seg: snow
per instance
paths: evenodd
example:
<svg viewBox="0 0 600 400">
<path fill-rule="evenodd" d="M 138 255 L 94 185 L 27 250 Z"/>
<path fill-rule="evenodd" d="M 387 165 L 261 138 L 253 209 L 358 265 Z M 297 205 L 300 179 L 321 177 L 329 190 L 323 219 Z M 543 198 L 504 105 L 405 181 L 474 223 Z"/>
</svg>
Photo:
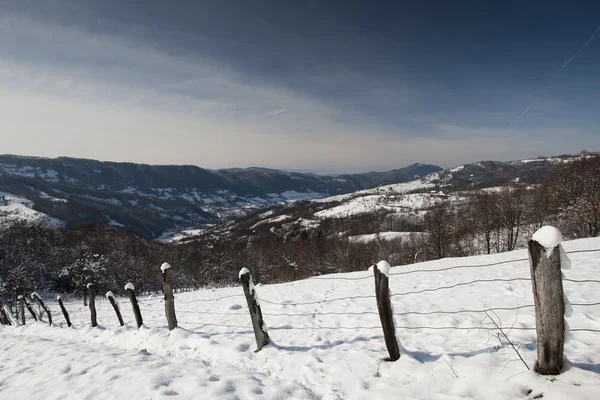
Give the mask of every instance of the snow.
<svg viewBox="0 0 600 400">
<path fill-rule="evenodd" d="M 483 312 L 446 313 L 430 314 L 434 311 L 481 310 L 488 308 L 525 306 L 534 304 L 530 280 L 484 282 L 437 291 L 422 291 L 479 279 L 510 279 L 529 275 L 527 250 L 465 258 L 453 258 L 390 268 L 389 275 L 398 336 L 404 349 L 397 362 L 380 362 L 388 356 L 376 307 L 372 275 L 365 271 L 330 275 L 282 284 L 266 284 L 260 288 L 262 312 L 270 331 L 271 343 L 255 354 L 255 340 L 241 286 L 181 293 L 176 297 L 179 328 L 169 332 L 160 296 L 140 296 L 139 301 L 145 325 L 137 329 L 131 307 L 122 307 L 125 326 L 120 327 L 106 298 L 96 298 L 99 328 L 90 328 L 89 311 L 78 298 L 65 301 L 75 328 L 67 329 L 56 302 L 48 302 L 55 318 L 53 327 L 27 319 L 27 326 L 0 326 L 1 398 L 96 399 L 155 399 L 178 395 L 182 399 L 397 399 L 484 399 L 488 400 L 531 399 L 543 393 L 543 400 L 596 400 L 600 389 L 600 333 L 581 331 L 577 329 L 600 329 L 600 305 L 580 306 L 600 302 L 599 284 L 564 281 L 574 311 L 569 321 L 572 338 L 565 346 L 568 367 L 561 375 L 546 378 L 526 369 L 508 343 L 498 341 Z M 533 366 L 536 358 L 535 331 L 522 329 L 536 326 L 533 307 L 494 311 L 528 365 Z M 574 269 L 563 272 L 573 280 L 597 279 L 598 252 L 594 253 L 569 253 Z M 566 251 L 600 248 L 600 238 L 563 242 Z M 432 271 L 458 266 L 498 263 L 505 263 L 486 267 Z M 429 329 L 424 327 L 445 327 L 453 329 Z"/>
<path fill-rule="evenodd" d="M 242 268 L 239 272 L 239 278 L 241 278 L 244 274 L 248 274 L 250 273 L 248 269 L 244 267 L 245 268 Z"/>
<path fill-rule="evenodd" d="M 126 290 L 135 290 L 134 284 L 130 282 L 126 284 L 125 289 Z"/>
<path fill-rule="evenodd" d="M 111 298 L 115 299 L 115 297 L 112 291 L 108 291 L 106 294 L 107 299 Z"/>
<path fill-rule="evenodd" d="M 391 267 L 389 263 L 387 261 L 381 260 L 383 261 L 378 262 L 377 267 L 378 270 L 383 274 L 389 277 L 389 272 Z"/>
<path fill-rule="evenodd" d="M 388 232 L 383 232 L 371 234 L 356 235 L 352 236 L 348 236 L 348 240 L 352 242 L 367 243 L 378 240 L 390 240 L 388 241 L 399 239 L 410 239 L 411 235 L 418 236 L 424 236 L 428 235 L 428 232 L 401 232 L 392 231 Z"/>
<path fill-rule="evenodd" d="M 426 208 L 430 208 L 444 200 L 429 193 L 405 194 L 401 194 L 391 191 L 381 191 L 381 194 L 375 194 L 362 196 L 349 199 L 336 206 L 322 210 L 314 214 L 319 219 L 346 217 L 367 213 L 372 213 L 378 211 L 383 211 L 395 213 L 407 213 Z M 452 201 L 460 200 L 456 195 L 452 195 Z"/>
<path fill-rule="evenodd" d="M 544 226 L 535 232 L 533 236 L 532 235 L 532 240 L 536 241 L 546 249 L 552 249 L 559 245 L 562 241 L 562 236 L 559 230 L 551 226 Z"/>
<path fill-rule="evenodd" d="M 267 219 L 262 220 L 250 227 L 250 229 L 254 229 L 261 225 L 274 223 L 281 222 L 287 219 L 291 218 L 291 216 L 287 215 L 284 214 L 279 216 Z"/>
<path fill-rule="evenodd" d="M 26 198 L 9 193 L 0 191 L 0 225 L 17 221 L 43 222 L 54 227 L 63 227 L 65 223 L 33 209 L 33 202 Z"/>
<path fill-rule="evenodd" d="M 547 250 L 552 250 L 562 242 L 562 236 L 559 230 L 554 227 L 550 226 L 544 226 L 535 232 L 532 237 L 532 240 L 537 242 L 541 245 Z"/>
<path fill-rule="evenodd" d="M 166 269 L 171 269 L 171 268 L 170 264 L 169 264 L 165 262 L 165 263 L 162 264 L 160 268 L 162 273 L 164 273 Z"/>
</svg>

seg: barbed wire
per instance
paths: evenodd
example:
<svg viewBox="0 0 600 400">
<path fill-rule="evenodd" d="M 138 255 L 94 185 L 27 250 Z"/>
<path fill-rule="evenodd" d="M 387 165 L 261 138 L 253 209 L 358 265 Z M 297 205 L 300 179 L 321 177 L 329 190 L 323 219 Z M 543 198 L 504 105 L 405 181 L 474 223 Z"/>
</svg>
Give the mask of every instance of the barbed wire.
<svg viewBox="0 0 600 400">
<path fill-rule="evenodd" d="M 176 301 L 181 303 L 184 304 L 189 304 L 201 302 L 205 302 L 218 301 L 229 298 L 241 297 L 245 296 L 244 295 L 240 293 L 240 294 L 229 295 L 220 297 L 219 298 L 209 299 L 199 299 L 186 301 L 178 299 L 177 297 L 174 297 Z"/>
<path fill-rule="evenodd" d="M 600 280 L 595 280 L 589 279 L 579 280 L 567 278 L 564 278 L 563 281 L 566 281 L 576 283 L 600 283 Z"/>
<path fill-rule="evenodd" d="M 475 268 L 480 268 L 519 262 L 529 261 L 529 258 L 521 258 L 515 259 L 484 264 L 463 265 L 434 269 L 424 269 L 405 271 L 390 272 L 390 275 L 405 275 L 424 272 L 438 272 L 458 269 Z M 317 280 L 340 280 L 351 281 L 368 279 L 372 278 L 372 275 L 361 277 L 355 277 L 351 278 L 347 277 L 311 277 L 306 279 Z M 595 252 L 600 252 L 600 249 L 585 249 L 581 250 L 577 250 L 565 251 L 566 254 L 586 253 Z"/>
<path fill-rule="evenodd" d="M 350 296 L 337 298 L 320 300 L 309 302 L 302 302 L 294 303 L 288 302 L 284 303 L 267 300 L 259 297 L 259 302 L 268 304 L 277 305 L 291 306 L 306 305 L 310 305 L 326 303 L 337 301 L 346 300 L 362 299 L 371 298 L 376 298 L 376 295 L 368 295 L 364 296 Z"/>
<path fill-rule="evenodd" d="M 463 282 L 447 286 L 442 286 L 434 288 L 429 288 L 420 290 L 412 291 L 401 293 L 395 293 L 390 296 L 392 297 L 403 296 L 413 294 L 417 294 L 442 290 L 450 289 L 462 286 L 466 286 L 478 283 L 503 282 L 526 281 L 530 281 L 530 278 L 506 278 L 508 279 L 500 278 L 496 278 L 494 279 L 481 279 L 465 282 Z"/>
</svg>

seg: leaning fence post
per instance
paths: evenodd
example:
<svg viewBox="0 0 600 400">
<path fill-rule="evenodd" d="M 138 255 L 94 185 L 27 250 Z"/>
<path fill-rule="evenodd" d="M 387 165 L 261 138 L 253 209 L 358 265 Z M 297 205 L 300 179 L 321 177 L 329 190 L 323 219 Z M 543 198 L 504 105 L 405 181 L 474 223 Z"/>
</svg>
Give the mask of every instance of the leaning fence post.
<svg viewBox="0 0 600 400">
<path fill-rule="evenodd" d="M 25 313 L 24 296 L 20 295 L 18 296 L 19 304 L 19 313 L 21 320 L 21 324 L 24 325 L 26 324 Z"/>
<path fill-rule="evenodd" d="M 0 307 L 0 324 L 5 325 L 11 325 L 9 320 L 4 310 L 4 306 Z"/>
<path fill-rule="evenodd" d="M 109 301 L 114 309 L 120 324 L 122 327 L 124 324 L 123 319 L 114 295 L 111 290 L 106 293 L 106 296 Z"/>
<path fill-rule="evenodd" d="M 31 302 L 30 304 L 26 297 L 23 297 L 25 305 L 30 313 L 36 322 L 37 320 L 38 322 L 38 317 L 35 312 L 31 306 Z"/>
<path fill-rule="evenodd" d="M 561 234 L 555 227 L 545 226 L 535 232 L 528 244 L 531 278 L 535 308 L 537 341 L 537 359 L 535 367 L 535 371 L 542 375 L 555 375 L 560 374 L 563 368 L 563 357 L 565 334 L 565 323 L 564 318 L 565 312 L 564 295 L 562 279 L 560 250 Z"/>
<path fill-rule="evenodd" d="M 8 321 L 9 321 L 9 324 L 14 326 L 18 326 L 20 325 L 18 319 L 16 318 L 15 317 L 12 312 L 11 307 L 5 304 L 3 308 L 4 311 Z"/>
<path fill-rule="evenodd" d="M 87 288 L 89 299 L 88 303 L 89 303 L 90 312 L 91 320 L 91 326 L 96 328 L 97 324 L 97 315 L 95 305 L 95 295 L 94 288 L 92 283 L 88 283 Z"/>
<path fill-rule="evenodd" d="M 377 306 L 380 319 L 384 334 L 384 338 L 389 355 L 388 361 L 397 361 L 400 357 L 400 349 L 399 342 L 396 336 L 396 331 L 393 312 L 393 307 L 390 300 L 389 281 L 389 276 L 390 264 L 385 261 L 381 261 L 376 265 L 372 266 L 374 273 Z"/>
<path fill-rule="evenodd" d="M 139 329 L 143 324 L 142 316 L 140 310 L 134 291 L 135 287 L 134 287 L 133 283 L 130 282 L 126 284 L 125 289 L 128 293 L 132 306 L 136 321 L 138 328 Z"/>
<path fill-rule="evenodd" d="M 72 325 L 67 311 L 65 307 L 61 296 L 59 295 L 58 294 L 57 299 L 58 302 L 64 317 L 68 326 L 69 327 L 73 326 Z"/>
<path fill-rule="evenodd" d="M 169 331 L 177 327 L 177 321 L 175 311 L 173 291 L 172 280 L 172 273 L 171 266 L 167 263 L 163 263 L 161 267 L 160 267 L 163 279 L 163 288 L 165 304 L 165 308 L 166 316 L 168 323 Z"/>
<path fill-rule="evenodd" d="M 40 296 L 37 292 L 33 292 L 30 297 L 38 303 L 38 304 L 44 311 L 47 314 L 50 327 L 52 324 L 52 319 L 51 314 L 49 310 Z"/>
<path fill-rule="evenodd" d="M 242 268 L 239 273 L 239 279 L 241 280 L 244 292 L 250 313 L 252 323 L 257 345 L 255 352 L 259 351 L 270 342 L 270 341 L 265 322 L 264 322 L 258 298 L 252 278 L 248 269 L 246 268 Z"/>
</svg>

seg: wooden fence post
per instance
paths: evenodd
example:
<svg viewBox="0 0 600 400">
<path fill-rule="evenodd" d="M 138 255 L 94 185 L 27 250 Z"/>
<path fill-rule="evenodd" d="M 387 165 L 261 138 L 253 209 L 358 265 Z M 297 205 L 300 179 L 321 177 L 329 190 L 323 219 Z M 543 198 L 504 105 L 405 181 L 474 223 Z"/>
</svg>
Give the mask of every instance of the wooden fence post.
<svg viewBox="0 0 600 400">
<path fill-rule="evenodd" d="M 126 284 L 125 289 L 128 293 L 132 306 L 136 321 L 138 328 L 139 329 L 143 324 L 143 322 L 141 312 L 134 291 L 135 287 L 134 287 L 133 283 L 130 282 Z"/>
<path fill-rule="evenodd" d="M 163 289 L 165 304 L 165 308 L 166 316 L 168 323 L 169 330 L 172 330 L 177 327 L 177 321 L 175 311 L 173 290 L 172 281 L 172 273 L 171 266 L 167 263 L 163 263 L 161 267 L 160 267 L 163 279 Z"/>
<path fill-rule="evenodd" d="M 253 281 L 249 271 L 247 268 L 242 268 L 239 273 L 239 279 L 241 280 L 244 292 L 250 313 L 252 323 L 257 345 L 256 353 L 271 341 L 270 340 L 267 330 L 266 325 L 264 321 Z"/>
<path fill-rule="evenodd" d="M 21 319 L 21 324 L 24 325 L 26 324 L 25 313 L 24 296 L 20 295 L 18 296 L 19 304 L 19 315 Z"/>
<path fill-rule="evenodd" d="M 89 304 L 91 320 L 91 326 L 96 328 L 97 324 L 97 315 L 95 305 L 95 295 L 94 288 L 92 283 L 88 283 L 87 285 L 87 289 L 89 298 Z"/>
<path fill-rule="evenodd" d="M 3 325 L 11 325 L 11 323 L 4 309 L 5 306 L 1 305 L 0 306 L 0 323 Z"/>
<path fill-rule="evenodd" d="M 111 290 L 106 293 L 106 296 L 109 301 L 114 309 L 120 324 L 120 326 L 123 326 L 124 324 L 122 316 L 117 303 L 114 295 Z"/>
<path fill-rule="evenodd" d="M 555 228 L 547 226 L 538 230 L 532 237 L 528 244 L 531 278 L 535 308 L 537 341 L 537 359 L 535 367 L 535 371 L 542 375 L 555 375 L 560 374 L 563 368 L 563 359 L 565 328 L 564 316 L 565 312 L 564 295 L 562 279 L 560 252 L 561 233 Z"/>
<path fill-rule="evenodd" d="M 49 310 L 46 306 L 44 302 L 37 292 L 33 292 L 30 297 L 38 303 L 38 304 L 44 311 L 48 317 L 50 327 L 52 324 L 52 319 L 51 314 Z"/>
<path fill-rule="evenodd" d="M 38 317 L 37 315 L 31 306 L 31 304 L 26 297 L 22 298 L 24 299 L 25 306 L 26 306 L 29 312 L 36 322 L 37 320 L 38 322 Z"/>
<path fill-rule="evenodd" d="M 87 288 L 85 285 L 83 290 L 84 300 L 84 306 L 85 306 L 89 305 L 87 303 Z"/>
<path fill-rule="evenodd" d="M 4 311 L 8 321 L 9 321 L 9 324 L 13 326 L 18 326 L 20 325 L 18 319 L 16 318 L 15 317 L 12 312 L 11 307 L 5 304 L 3 307 L 3 311 Z"/>
<path fill-rule="evenodd" d="M 390 298 L 389 283 L 389 276 L 390 264 L 385 261 L 381 261 L 376 265 L 372 266 L 374 273 L 377 307 L 384 334 L 384 337 L 389 356 L 386 361 L 397 361 L 400 357 L 400 349 L 398 340 L 396 336 L 396 330 L 394 321 L 393 308 Z"/>
<path fill-rule="evenodd" d="M 59 295 L 58 294 L 57 299 L 58 302 L 64 317 L 67 323 L 68 327 L 71 327 L 72 325 L 70 320 L 69 315 L 65 307 L 61 296 Z"/>
</svg>

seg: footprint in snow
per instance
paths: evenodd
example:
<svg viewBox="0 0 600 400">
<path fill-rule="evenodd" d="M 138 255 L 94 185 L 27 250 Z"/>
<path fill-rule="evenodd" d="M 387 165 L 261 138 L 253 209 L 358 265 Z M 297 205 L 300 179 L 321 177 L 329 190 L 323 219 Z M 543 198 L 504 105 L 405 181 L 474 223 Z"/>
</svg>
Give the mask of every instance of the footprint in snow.
<svg viewBox="0 0 600 400">
<path fill-rule="evenodd" d="M 238 310 L 242 308 L 242 306 L 238 304 L 235 304 L 233 305 L 228 309 L 233 310 Z"/>
</svg>

